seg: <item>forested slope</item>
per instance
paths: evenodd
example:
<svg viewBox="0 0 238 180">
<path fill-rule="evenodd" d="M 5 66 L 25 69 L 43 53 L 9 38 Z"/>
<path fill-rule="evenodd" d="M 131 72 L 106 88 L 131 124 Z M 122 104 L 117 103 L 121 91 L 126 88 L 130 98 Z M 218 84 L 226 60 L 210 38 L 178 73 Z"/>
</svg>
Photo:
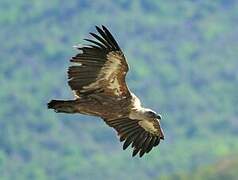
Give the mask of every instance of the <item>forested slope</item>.
<svg viewBox="0 0 238 180">
<path fill-rule="evenodd" d="M 10 179 L 46 179 L 50 178 L 61 179 L 138 179 L 155 178 L 177 172 L 186 172 L 212 163 L 238 150 L 237 138 L 238 134 L 238 69 L 238 1 L 232 0 L 202 1 L 146 1 L 106 1 L 102 0 L 94 1 L 81 0 L 63 1 L 41 1 L 1 0 L 0 5 L 0 100 L 1 104 L 0 113 L 0 170 L 1 178 Z M 111 30 L 124 52 L 130 65 L 130 70 L 127 79 L 130 89 L 141 98 L 143 104 L 161 113 L 163 117 L 161 122 L 165 132 L 165 140 L 149 154 L 142 158 L 131 158 L 131 150 L 123 151 L 114 130 L 107 127 L 105 123 L 98 118 L 76 115 L 57 114 L 47 109 L 46 104 L 52 98 L 62 99 L 73 98 L 67 83 L 66 70 L 70 57 L 76 53 L 72 46 L 83 42 L 82 39 L 89 37 L 88 32 L 95 31 L 94 25 L 105 25 Z"/>
</svg>

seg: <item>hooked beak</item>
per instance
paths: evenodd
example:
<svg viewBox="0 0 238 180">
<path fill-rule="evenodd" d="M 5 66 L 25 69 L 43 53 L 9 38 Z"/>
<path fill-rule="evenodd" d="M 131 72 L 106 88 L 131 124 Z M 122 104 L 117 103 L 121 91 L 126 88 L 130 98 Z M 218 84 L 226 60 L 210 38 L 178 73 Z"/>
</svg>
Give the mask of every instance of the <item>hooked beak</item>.
<svg viewBox="0 0 238 180">
<path fill-rule="evenodd" d="M 164 140 L 164 133 L 161 127 L 161 130 L 160 139 Z"/>
<path fill-rule="evenodd" d="M 162 128 L 160 126 L 160 139 L 164 140 L 164 133 Z M 159 120 L 161 120 L 161 118 L 162 118 L 160 114 L 159 115 L 158 113 L 156 118 Z"/>
</svg>

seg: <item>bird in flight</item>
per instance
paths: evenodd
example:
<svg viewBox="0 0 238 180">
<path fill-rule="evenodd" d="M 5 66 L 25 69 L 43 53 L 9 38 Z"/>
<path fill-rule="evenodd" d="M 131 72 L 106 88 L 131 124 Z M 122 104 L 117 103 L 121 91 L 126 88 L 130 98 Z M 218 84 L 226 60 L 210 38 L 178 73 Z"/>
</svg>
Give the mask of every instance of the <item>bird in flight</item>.
<svg viewBox="0 0 238 180">
<path fill-rule="evenodd" d="M 133 149 L 132 157 L 137 154 L 141 157 L 146 153 L 150 152 L 152 148 L 158 145 L 161 139 L 164 140 L 164 136 L 163 131 L 160 125 L 161 115 L 150 109 L 142 107 L 139 98 L 132 93 L 127 86 L 125 79 L 127 73 L 129 69 L 126 59 L 118 44 L 108 29 L 104 25 L 100 28 L 96 26 L 97 34 L 93 33 L 90 33 L 94 39 L 83 39 L 91 44 L 80 47 L 78 45 L 77 48 L 80 52 L 75 56 L 70 59 L 71 65 L 68 69 L 68 83 L 75 95 L 75 100 L 51 100 L 48 104 L 48 109 L 53 109 L 58 113 L 78 113 L 101 117 L 105 122 L 108 125 L 116 130 L 121 141 L 124 141 L 123 150 L 125 150 L 130 144 Z"/>
</svg>

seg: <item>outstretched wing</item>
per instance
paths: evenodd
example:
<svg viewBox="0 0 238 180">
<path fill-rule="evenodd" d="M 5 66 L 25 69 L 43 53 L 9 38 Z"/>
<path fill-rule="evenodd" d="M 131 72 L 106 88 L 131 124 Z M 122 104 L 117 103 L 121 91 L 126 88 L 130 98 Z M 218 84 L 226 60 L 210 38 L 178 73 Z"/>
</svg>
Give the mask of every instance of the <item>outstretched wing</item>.
<svg viewBox="0 0 238 180">
<path fill-rule="evenodd" d="M 160 127 L 159 121 L 153 120 L 154 121 L 140 120 L 136 120 L 125 117 L 127 118 L 112 119 L 114 120 L 104 119 L 104 120 L 108 125 L 112 127 L 117 131 L 120 138 L 120 141 L 125 141 L 123 145 L 123 150 L 125 150 L 131 143 L 133 148 L 133 152 L 132 156 L 135 156 L 139 151 L 139 156 L 142 157 L 145 153 L 149 153 L 153 147 L 157 146 L 160 142 L 160 139 L 164 139 L 163 131 Z"/>
<path fill-rule="evenodd" d="M 106 27 L 102 26 L 102 28 L 96 27 L 99 34 L 89 33 L 96 39 L 84 39 L 91 44 L 83 47 L 76 47 L 83 52 L 73 57 L 70 61 L 76 64 L 69 67 L 68 72 L 68 83 L 71 88 L 76 94 L 77 96 L 81 96 L 86 95 L 93 92 L 98 92 L 103 93 L 109 96 L 126 96 L 130 94 L 125 81 L 125 77 L 128 70 L 128 65 L 122 51 L 113 37 Z"/>
</svg>

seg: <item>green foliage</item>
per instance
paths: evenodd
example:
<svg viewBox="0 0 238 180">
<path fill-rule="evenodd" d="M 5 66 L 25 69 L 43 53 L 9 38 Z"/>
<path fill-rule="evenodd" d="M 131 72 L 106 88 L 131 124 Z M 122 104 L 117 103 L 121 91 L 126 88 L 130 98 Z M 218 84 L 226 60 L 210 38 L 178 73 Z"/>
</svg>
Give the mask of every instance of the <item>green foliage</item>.
<svg viewBox="0 0 238 180">
<path fill-rule="evenodd" d="M 206 1 L 145 1 L 106 1 L 102 0 L 94 1 L 81 0 L 65 1 L 42 1 L 0 0 L 0 48 L 1 52 L 0 77 L 0 174 L 2 179 L 149 179 L 167 176 L 174 173 L 179 179 L 182 172 L 181 178 L 213 176 L 217 172 L 211 164 L 222 158 L 238 151 L 237 137 L 238 133 L 237 113 L 238 95 L 237 91 L 238 87 L 238 43 L 237 38 L 238 28 L 237 24 L 238 6 L 237 1 L 228 0 Z M 131 150 L 123 151 L 114 131 L 97 118 L 79 115 L 71 115 L 57 114 L 46 109 L 46 103 L 51 99 L 73 98 L 67 85 L 66 70 L 69 58 L 77 52 L 70 47 L 79 43 L 83 43 L 82 39 L 88 37 L 88 31 L 94 31 L 94 25 L 106 25 L 112 31 L 123 50 L 130 65 L 130 70 L 127 79 L 130 89 L 141 98 L 143 104 L 163 114 L 162 125 L 165 131 L 165 140 L 149 154 L 142 159 L 137 158 L 131 159 Z M 221 177 L 235 177 L 236 172 L 227 170 Z M 186 172 L 196 172 L 193 176 Z"/>
<path fill-rule="evenodd" d="M 205 167 L 199 168 L 189 173 L 179 173 L 169 176 L 164 176 L 159 178 L 159 179 L 168 180 L 192 180 L 190 179 L 197 180 L 202 180 L 200 179 L 207 180 L 225 180 L 223 179 L 236 180 L 237 178 L 237 174 L 238 162 L 237 158 L 231 157 L 226 157 L 225 159 L 221 160 L 214 165 L 212 165 Z"/>
</svg>

